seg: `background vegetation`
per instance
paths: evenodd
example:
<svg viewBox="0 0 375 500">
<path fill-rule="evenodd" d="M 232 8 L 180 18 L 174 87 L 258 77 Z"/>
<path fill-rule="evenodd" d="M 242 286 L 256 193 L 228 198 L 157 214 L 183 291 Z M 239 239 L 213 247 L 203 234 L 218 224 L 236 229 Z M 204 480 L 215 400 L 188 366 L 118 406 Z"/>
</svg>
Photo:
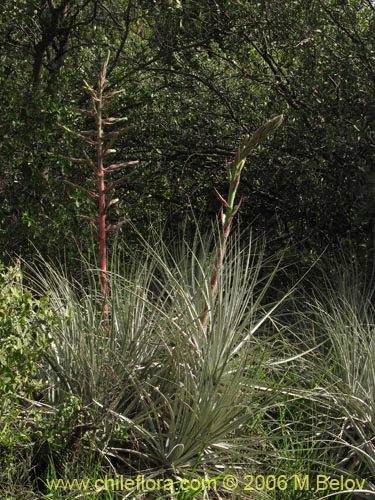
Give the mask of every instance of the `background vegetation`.
<svg viewBox="0 0 375 500">
<path fill-rule="evenodd" d="M 79 130 L 88 125 L 76 110 L 86 106 L 89 97 L 82 85 L 82 79 L 93 82 L 109 49 L 112 55 L 108 73 L 111 88 L 126 90 L 115 102 L 115 115 L 128 117 L 129 127 L 118 148 L 119 159 L 139 160 L 139 166 L 131 170 L 122 187 L 117 211 L 147 231 L 148 221 L 165 221 L 174 228 L 194 206 L 210 220 L 220 206 L 212 190 L 225 182 L 224 160 L 231 156 L 239 136 L 249 129 L 253 130 L 268 118 L 283 112 L 287 118 L 281 132 L 253 157 L 251 168 L 242 177 L 243 217 L 258 232 L 267 231 L 282 249 L 289 240 L 315 253 L 342 240 L 354 242 L 355 246 L 372 245 L 374 212 L 373 127 L 375 85 L 374 6 L 370 0 L 260 1 L 118 1 L 5 1 L 1 5 L 1 160 L 1 247 L 4 253 L 34 254 L 30 241 L 45 255 L 52 256 L 75 247 L 73 235 L 86 234 L 88 224 L 77 216 L 90 210 L 85 196 L 62 182 L 64 178 L 79 184 L 87 178 L 86 169 L 70 163 L 64 156 L 79 156 L 81 147 L 60 125 Z"/>
<path fill-rule="evenodd" d="M 375 363 L 373 289 L 372 277 L 374 226 L 375 7 L 371 0 L 236 0 L 2 0 L 0 7 L 0 204 L 0 396 L 5 405 L 0 411 L 0 495 L 8 500 L 43 498 L 83 498 L 79 490 L 50 492 L 46 483 L 54 478 L 94 478 L 116 473 L 131 476 L 139 472 L 177 482 L 179 477 L 222 477 L 226 473 L 287 475 L 310 473 L 363 479 L 367 493 L 340 494 L 339 498 L 367 498 L 375 495 L 374 410 Z M 85 157 L 81 139 L 66 130 L 92 130 L 92 117 L 80 111 L 91 104 L 82 79 L 94 85 L 101 65 L 110 51 L 107 92 L 122 90 L 108 105 L 109 115 L 127 118 L 126 129 L 117 140 L 112 162 L 130 162 L 125 175 L 113 173 L 119 200 L 108 213 L 108 225 L 120 223 L 109 243 L 108 321 L 103 324 L 103 292 L 100 288 L 91 229 L 85 218 L 96 215 L 96 204 L 81 191 L 95 189 L 88 166 L 70 159 Z M 278 132 L 254 151 L 242 173 L 238 194 L 243 200 L 213 298 L 210 292 L 220 238 L 215 223 L 221 204 L 213 188 L 225 194 L 228 188 L 226 161 L 232 160 L 243 135 L 281 112 L 286 117 Z M 297 491 L 290 487 L 283 491 L 257 492 L 264 498 L 320 498 L 333 492 Z M 229 497 L 197 490 L 170 494 L 177 499 Z M 93 498 L 123 498 L 111 492 L 93 491 Z"/>
</svg>

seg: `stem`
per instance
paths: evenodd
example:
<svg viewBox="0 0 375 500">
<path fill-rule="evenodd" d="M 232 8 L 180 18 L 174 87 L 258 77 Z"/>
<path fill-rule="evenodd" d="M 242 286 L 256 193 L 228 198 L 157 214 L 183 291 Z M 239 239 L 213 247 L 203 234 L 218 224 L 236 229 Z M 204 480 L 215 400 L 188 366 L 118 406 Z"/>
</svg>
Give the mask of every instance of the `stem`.
<svg viewBox="0 0 375 500">
<path fill-rule="evenodd" d="M 94 171 L 97 179 L 98 193 L 93 192 L 83 187 L 67 181 L 70 184 L 79 189 L 91 198 L 98 201 L 98 217 L 91 217 L 83 216 L 91 223 L 98 227 L 99 251 L 100 280 L 103 292 L 103 306 L 104 328 L 108 331 L 109 306 L 108 305 L 110 293 L 108 284 L 107 261 L 107 233 L 120 227 L 123 221 L 106 227 L 106 212 L 108 208 L 119 200 L 113 197 L 107 206 L 106 193 L 113 191 L 115 187 L 123 182 L 125 175 L 105 185 L 105 173 L 109 174 L 120 169 L 136 163 L 137 161 L 114 162 L 105 168 L 104 158 L 108 154 L 116 152 L 112 147 L 118 136 L 124 132 L 125 128 L 110 132 L 104 133 L 104 127 L 126 119 L 107 116 L 105 111 L 106 103 L 122 91 L 114 91 L 104 96 L 104 90 L 106 83 L 106 77 L 110 52 L 102 65 L 98 80 L 97 91 L 83 79 L 84 84 L 91 96 L 92 104 L 92 110 L 79 110 L 85 115 L 95 118 L 96 130 L 87 130 L 79 133 L 64 127 L 68 131 L 82 140 L 91 147 L 96 149 L 96 157 L 94 161 L 87 152 L 83 151 L 83 158 L 69 157 L 72 162 L 82 164 L 88 164 Z"/>
<path fill-rule="evenodd" d="M 230 234 L 233 220 L 242 202 L 235 205 L 235 200 L 240 180 L 241 172 L 249 155 L 258 144 L 276 130 L 281 124 L 283 120 L 283 114 L 272 119 L 261 126 L 257 130 L 251 138 L 248 134 L 245 135 L 238 148 L 233 162 L 227 166 L 229 182 L 227 201 L 219 194 L 219 198 L 222 204 L 222 228 L 216 263 L 212 273 L 210 285 L 211 302 L 213 302 L 217 293 L 218 281 L 219 275 L 223 265 L 228 241 Z M 207 325 L 209 314 L 209 305 L 207 301 L 200 319 L 203 329 Z M 225 214 L 223 208 L 225 205 Z"/>
<path fill-rule="evenodd" d="M 213 299 L 216 295 L 218 283 L 218 279 L 224 260 L 227 244 L 229 237 L 233 218 L 239 207 L 235 207 L 234 204 L 236 193 L 240 180 L 240 170 L 234 165 L 232 170 L 228 166 L 228 170 L 230 173 L 230 179 L 231 177 L 228 193 L 228 200 L 225 214 L 223 214 L 222 223 L 222 231 L 220 236 L 220 240 L 217 259 L 211 278 L 210 289 L 211 298 Z M 203 327 L 206 327 L 208 320 L 209 307 L 207 302 L 201 315 L 200 320 Z"/>
<path fill-rule="evenodd" d="M 106 201 L 104 175 L 105 175 L 103 157 L 104 159 L 103 146 L 103 125 L 102 121 L 103 101 L 103 86 L 102 81 L 99 77 L 97 112 L 97 167 L 98 187 L 99 203 L 98 201 L 99 217 L 99 253 L 100 275 L 104 298 L 104 319 L 108 320 L 109 313 L 108 308 L 107 259 L 106 242 Z"/>
</svg>

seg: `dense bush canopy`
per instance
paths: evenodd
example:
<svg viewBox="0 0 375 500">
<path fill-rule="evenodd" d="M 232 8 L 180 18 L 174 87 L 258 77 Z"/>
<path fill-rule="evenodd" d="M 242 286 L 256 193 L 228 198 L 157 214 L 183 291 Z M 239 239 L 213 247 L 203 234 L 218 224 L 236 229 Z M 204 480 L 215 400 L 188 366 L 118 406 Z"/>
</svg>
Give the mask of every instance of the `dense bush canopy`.
<svg viewBox="0 0 375 500">
<path fill-rule="evenodd" d="M 128 116 L 129 127 L 118 149 L 118 158 L 139 159 L 139 166 L 131 170 L 121 189 L 121 201 L 115 214 L 129 217 L 144 229 L 150 221 L 164 221 L 174 227 L 193 206 L 211 218 L 219 205 L 212 190 L 225 182 L 224 160 L 230 157 L 241 134 L 254 129 L 268 117 L 284 112 L 286 120 L 281 132 L 252 158 L 252 164 L 242 176 L 243 216 L 258 229 L 280 239 L 280 246 L 290 239 L 316 251 L 338 240 L 350 240 L 362 245 L 373 239 L 375 73 L 375 10 L 371 0 L 259 1 L 128 0 L 30 1 L 6 0 L 1 3 L 0 43 L 2 47 L 0 76 L 1 130 L 1 247 L 7 252 L 32 252 L 30 240 L 45 254 L 54 255 L 64 247 L 74 248 L 73 236 L 87 231 L 87 223 L 78 216 L 91 210 L 84 196 L 61 181 L 65 179 L 81 183 L 88 177 L 85 169 L 66 160 L 66 155 L 79 155 L 81 146 L 59 126 L 83 128 L 88 125 L 76 111 L 88 101 L 81 80 L 94 81 L 101 63 L 110 49 L 112 55 L 108 73 L 111 88 L 126 90 L 116 100 L 116 116 Z"/>
</svg>

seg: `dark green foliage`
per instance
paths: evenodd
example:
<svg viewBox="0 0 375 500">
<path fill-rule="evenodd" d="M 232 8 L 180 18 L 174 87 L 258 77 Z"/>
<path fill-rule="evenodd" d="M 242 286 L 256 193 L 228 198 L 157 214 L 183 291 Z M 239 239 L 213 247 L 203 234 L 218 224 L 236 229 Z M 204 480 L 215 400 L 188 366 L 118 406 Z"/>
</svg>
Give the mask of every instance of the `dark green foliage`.
<svg viewBox="0 0 375 500">
<path fill-rule="evenodd" d="M 0 88 L 2 108 L 1 131 L 1 238 L 5 252 L 34 255 L 31 240 L 44 255 L 56 256 L 65 247 L 68 257 L 74 255 L 74 235 L 87 235 L 87 227 L 78 214 L 85 213 L 84 197 L 61 183 L 62 177 L 83 184 L 87 173 L 63 157 L 80 155 L 79 146 L 57 124 L 83 130 L 88 123 L 75 114 L 75 109 L 85 107 L 87 98 L 82 91 L 82 78 L 92 82 L 108 49 L 114 54 L 108 69 L 109 89 L 124 88 L 126 92 L 116 101 L 115 115 L 129 117 L 130 126 L 119 148 L 117 161 L 125 157 L 139 159 L 141 164 L 132 171 L 121 190 L 114 220 L 125 215 L 147 231 L 149 219 L 175 226 L 193 206 L 212 218 L 219 206 L 212 189 L 225 185 L 224 160 L 232 155 L 234 142 L 244 131 L 252 131 L 267 118 L 285 112 L 286 120 L 282 132 L 254 156 L 250 170 L 243 176 L 241 193 L 245 198 L 242 209 L 245 219 L 254 222 L 254 228 L 276 237 L 280 247 L 289 239 L 317 251 L 338 240 L 371 245 L 374 216 L 373 131 L 375 68 L 373 3 L 365 0 L 314 2 L 280 2 L 172 1 L 150 2 L 137 1 L 89 2 L 44 2 L 17 2 L 6 0 L 1 5 L 0 41 L 4 49 L 1 56 Z"/>
<path fill-rule="evenodd" d="M 25 288 L 22 282 L 22 274 L 19 266 L 7 268 L 0 266 L 0 273 L 0 381 L 0 392 L 1 398 L 5 398 L 10 394 L 19 394 L 25 397 L 29 397 L 41 387 L 37 379 L 37 371 L 38 361 L 48 344 L 48 333 L 53 323 L 53 314 L 48 305 L 48 296 L 37 299 L 33 298 L 31 292 Z"/>
<path fill-rule="evenodd" d="M 31 405 L 29 399 L 39 398 L 44 385 L 39 378 L 40 363 L 42 355 L 49 343 L 48 335 L 53 325 L 54 317 L 48 302 L 48 297 L 34 298 L 29 290 L 24 287 L 20 268 L 17 264 L 15 267 L 5 268 L 0 265 L 0 398 L 1 402 L 0 415 L 0 465 L 1 469 L 0 482 L 4 482 L 9 478 L 18 476 L 21 483 L 24 474 L 27 479 L 34 442 L 38 435 L 39 424 L 43 419 L 38 407 Z"/>
</svg>

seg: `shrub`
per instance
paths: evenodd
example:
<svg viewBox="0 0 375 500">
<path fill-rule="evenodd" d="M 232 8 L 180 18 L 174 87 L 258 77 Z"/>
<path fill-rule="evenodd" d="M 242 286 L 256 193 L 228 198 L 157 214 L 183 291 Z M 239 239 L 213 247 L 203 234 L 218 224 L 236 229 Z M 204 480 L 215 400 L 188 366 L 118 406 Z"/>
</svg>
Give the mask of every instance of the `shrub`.
<svg viewBox="0 0 375 500">
<path fill-rule="evenodd" d="M 3 484 L 12 478 L 16 477 L 22 480 L 23 473 L 27 476 L 27 471 L 21 469 L 29 466 L 33 442 L 38 433 L 37 428 L 41 418 L 30 399 L 36 398 L 43 386 L 37 375 L 42 354 L 49 343 L 49 332 L 54 320 L 47 296 L 35 298 L 30 291 L 24 286 L 22 273 L 19 263 L 13 267 L 0 266 L 0 399 L 2 403 L 0 409 L 0 455 L 1 477 Z"/>
<path fill-rule="evenodd" d="M 38 360 L 48 344 L 48 328 L 53 320 L 52 310 L 48 307 L 48 297 L 34 298 L 31 292 L 24 286 L 20 265 L 8 268 L 0 267 L 0 286 L 2 291 L 0 298 L 0 397 L 13 397 L 17 395 L 28 397 L 41 388 L 37 376 Z"/>
</svg>

